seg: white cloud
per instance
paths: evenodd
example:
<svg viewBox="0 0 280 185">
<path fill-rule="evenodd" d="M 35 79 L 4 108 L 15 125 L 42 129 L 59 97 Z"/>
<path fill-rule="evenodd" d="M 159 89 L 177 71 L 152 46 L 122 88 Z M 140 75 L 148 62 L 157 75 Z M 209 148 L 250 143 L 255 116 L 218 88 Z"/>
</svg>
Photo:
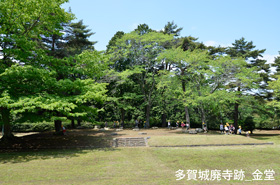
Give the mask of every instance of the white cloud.
<svg viewBox="0 0 280 185">
<path fill-rule="evenodd" d="M 275 57 L 279 56 L 278 55 L 274 55 L 264 54 L 262 58 L 260 56 L 259 59 L 263 59 L 268 61 L 265 63 L 269 64 L 274 63 Z"/>
<path fill-rule="evenodd" d="M 270 66 L 271 74 L 276 73 L 276 67 L 272 67 L 271 64 L 273 64 L 275 59 L 275 57 L 280 56 L 278 55 L 274 55 L 264 54 L 263 57 L 258 57 L 259 59 L 263 59 L 267 61 L 266 64 L 270 64 Z"/>
<path fill-rule="evenodd" d="M 221 43 L 214 41 L 212 41 L 210 40 L 203 43 L 207 46 L 213 46 L 218 47 L 219 46 L 224 47 L 228 47 L 233 45 L 231 44 L 227 44 Z"/>
</svg>

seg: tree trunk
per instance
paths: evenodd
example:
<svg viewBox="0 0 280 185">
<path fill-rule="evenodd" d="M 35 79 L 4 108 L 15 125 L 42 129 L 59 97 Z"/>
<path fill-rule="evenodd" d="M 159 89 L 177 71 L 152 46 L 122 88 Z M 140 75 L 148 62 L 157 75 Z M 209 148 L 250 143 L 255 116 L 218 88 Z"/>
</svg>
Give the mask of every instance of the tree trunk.
<svg viewBox="0 0 280 185">
<path fill-rule="evenodd" d="M 183 109 L 185 109 L 186 123 L 188 123 L 189 125 L 189 129 L 191 126 L 190 125 L 190 119 L 189 115 L 188 108 L 186 105 L 185 108 Z"/>
<path fill-rule="evenodd" d="M 1 112 L 2 120 L 4 125 L 3 126 L 3 131 L 2 129 L 3 135 L 1 139 L 2 140 L 9 140 L 15 137 L 14 136 L 12 133 L 10 119 L 10 109 L 4 108 L 2 108 Z"/>
<path fill-rule="evenodd" d="M 184 107 L 185 111 L 186 123 L 190 124 L 189 125 L 189 128 L 191 128 L 190 121 L 189 112 L 188 111 L 188 107 L 186 106 Z M 186 91 L 185 80 L 182 80 L 182 87 L 184 94 Z M 185 72 L 182 72 L 182 76 L 184 73 Z"/>
<path fill-rule="evenodd" d="M 203 107 L 200 108 L 201 114 L 202 128 L 203 130 L 203 125 L 206 121 L 206 119 L 205 112 Z"/>
<path fill-rule="evenodd" d="M 166 127 L 167 125 L 166 124 L 166 120 L 167 116 L 164 112 L 164 114 L 162 114 L 162 127 Z"/>
<path fill-rule="evenodd" d="M 121 109 L 121 125 L 123 128 L 125 114 L 125 111 L 122 107 Z"/>
<path fill-rule="evenodd" d="M 55 127 L 55 135 L 63 135 L 62 126 L 62 121 L 60 120 L 56 120 L 54 121 Z"/>
<path fill-rule="evenodd" d="M 234 133 L 236 134 L 237 133 L 238 125 L 238 110 L 239 104 L 236 102 L 234 106 L 234 125 L 235 129 Z"/>
<path fill-rule="evenodd" d="M 73 119 L 71 119 L 71 126 L 73 130 L 75 127 L 75 120 Z"/>
<path fill-rule="evenodd" d="M 239 110 L 238 112 L 239 107 L 239 103 L 237 102 L 235 102 L 234 109 L 234 125 L 235 129 L 234 133 L 237 134 L 238 124 L 238 120 Z M 238 93 L 240 93 L 241 90 L 239 86 L 238 89 Z M 239 96 L 241 95 L 237 95 Z"/>
<path fill-rule="evenodd" d="M 146 106 L 146 128 L 149 128 L 150 126 L 150 122 L 149 124 L 150 118 L 150 107 L 151 109 L 150 105 L 150 104 Z"/>
<path fill-rule="evenodd" d="M 80 126 L 81 126 L 81 119 L 79 117 L 77 120 L 77 125 Z"/>
</svg>

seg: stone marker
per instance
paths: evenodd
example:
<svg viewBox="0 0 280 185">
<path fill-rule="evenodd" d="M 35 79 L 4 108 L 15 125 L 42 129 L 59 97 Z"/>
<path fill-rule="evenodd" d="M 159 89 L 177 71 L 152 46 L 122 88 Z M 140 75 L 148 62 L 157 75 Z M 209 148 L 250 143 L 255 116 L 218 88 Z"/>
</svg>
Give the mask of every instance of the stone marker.
<svg viewBox="0 0 280 185">
<path fill-rule="evenodd" d="M 158 127 L 152 127 L 152 129 L 158 129 Z"/>
<path fill-rule="evenodd" d="M 189 130 L 182 130 L 182 133 L 189 133 Z"/>
<path fill-rule="evenodd" d="M 197 131 L 195 130 L 189 130 L 189 132 L 187 133 L 192 134 L 197 134 Z"/>
<path fill-rule="evenodd" d="M 146 135 L 148 134 L 144 132 L 140 132 L 137 134 L 142 135 Z"/>
<path fill-rule="evenodd" d="M 134 128 L 133 131 L 139 131 L 141 129 L 138 128 Z"/>
<path fill-rule="evenodd" d="M 104 130 L 110 130 L 110 128 L 108 127 L 104 127 Z"/>
<path fill-rule="evenodd" d="M 117 132 L 122 131 L 124 130 L 122 129 L 116 129 Z"/>
</svg>

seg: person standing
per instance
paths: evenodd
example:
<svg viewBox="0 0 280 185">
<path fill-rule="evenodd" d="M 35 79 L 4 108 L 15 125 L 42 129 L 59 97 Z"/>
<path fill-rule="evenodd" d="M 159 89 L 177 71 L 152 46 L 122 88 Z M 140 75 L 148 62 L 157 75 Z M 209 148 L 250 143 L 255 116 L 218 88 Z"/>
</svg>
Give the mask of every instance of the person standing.
<svg viewBox="0 0 280 185">
<path fill-rule="evenodd" d="M 170 120 L 168 120 L 168 128 L 172 127 L 171 126 Z"/>
<path fill-rule="evenodd" d="M 186 123 L 186 129 L 189 130 L 190 126 L 190 124 L 188 123 Z"/>
<path fill-rule="evenodd" d="M 181 122 L 181 127 L 184 128 L 185 126 L 184 122 Z"/>
<path fill-rule="evenodd" d="M 117 127 L 116 126 L 116 121 L 114 121 L 113 124 L 113 128 Z"/>
<path fill-rule="evenodd" d="M 226 127 L 224 127 L 226 135 L 228 135 L 229 129 L 227 125 L 224 126 Z"/>
<path fill-rule="evenodd" d="M 240 136 L 242 131 L 241 129 L 241 126 L 239 126 L 238 133 Z"/>
<path fill-rule="evenodd" d="M 221 122 L 220 127 L 221 134 L 224 133 L 224 126 Z"/>
<path fill-rule="evenodd" d="M 136 119 L 135 122 L 135 127 L 138 128 L 139 121 Z"/>
<path fill-rule="evenodd" d="M 207 133 L 207 127 L 206 123 L 203 122 L 203 127 L 204 133 Z"/>
</svg>

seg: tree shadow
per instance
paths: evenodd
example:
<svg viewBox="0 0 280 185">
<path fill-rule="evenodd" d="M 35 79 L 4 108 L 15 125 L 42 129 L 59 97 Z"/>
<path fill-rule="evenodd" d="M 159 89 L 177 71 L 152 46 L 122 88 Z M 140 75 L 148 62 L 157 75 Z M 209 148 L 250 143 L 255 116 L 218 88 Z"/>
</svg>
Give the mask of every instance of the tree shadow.
<svg viewBox="0 0 280 185">
<path fill-rule="evenodd" d="M 46 132 L 20 137 L 16 137 L 12 140 L 7 142 L 0 142 L 0 164 L 7 163 L 14 163 L 27 162 L 33 160 L 40 159 L 42 160 L 56 158 L 68 158 L 77 157 L 81 154 L 85 154 L 92 151 L 102 150 L 103 151 L 114 151 L 118 149 L 112 147 L 112 142 L 114 135 L 112 135 L 112 131 L 106 131 L 100 132 L 92 130 L 80 130 L 69 130 L 66 135 L 60 136 L 54 135 L 53 132 Z"/>
</svg>

